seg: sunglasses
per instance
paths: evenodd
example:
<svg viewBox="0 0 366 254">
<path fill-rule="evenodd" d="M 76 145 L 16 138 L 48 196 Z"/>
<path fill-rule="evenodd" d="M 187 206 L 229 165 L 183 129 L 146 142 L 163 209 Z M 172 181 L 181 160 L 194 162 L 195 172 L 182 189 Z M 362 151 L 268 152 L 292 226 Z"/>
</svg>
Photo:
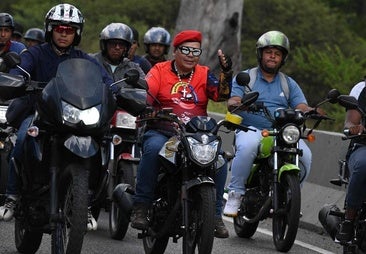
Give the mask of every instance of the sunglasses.
<svg viewBox="0 0 366 254">
<path fill-rule="evenodd" d="M 192 51 L 192 55 L 196 57 L 200 56 L 202 53 L 202 49 L 189 47 L 185 46 L 182 46 L 178 47 L 179 51 L 183 54 L 185 55 L 189 55 Z"/>
<path fill-rule="evenodd" d="M 111 47 L 116 47 L 118 46 L 120 48 L 127 48 L 127 44 L 124 42 L 120 40 L 108 40 L 107 43 L 108 46 Z"/>
<path fill-rule="evenodd" d="M 75 33 L 76 29 L 74 27 L 68 26 L 59 25 L 59 26 L 52 27 L 54 28 L 52 29 L 56 32 L 61 34 L 66 33 L 67 35 L 71 35 Z"/>
</svg>

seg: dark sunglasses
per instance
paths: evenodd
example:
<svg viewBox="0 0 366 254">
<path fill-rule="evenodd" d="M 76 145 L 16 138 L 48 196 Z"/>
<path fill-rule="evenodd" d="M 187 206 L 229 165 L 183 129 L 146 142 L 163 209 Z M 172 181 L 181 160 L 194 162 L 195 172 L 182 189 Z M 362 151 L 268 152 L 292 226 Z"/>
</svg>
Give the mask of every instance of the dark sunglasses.
<svg viewBox="0 0 366 254">
<path fill-rule="evenodd" d="M 67 35 L 71 35 L 75 33 L 76 29 L 74 27 L 68 26 L 59 25 L 54 27 L 53 26 L 53 30 L 56 32 L 61 34 L 66 33 Z"/>
<path fill-rule="evenodd" d="M 121 48 L 127 48 L 127 44 L 125 42 L 118 40 L 108 40 L 107 42 L 108 46 L 113 47 L 117 47 L 117 46 Z"/>
<path fill-rule="evenodd" d="M 202 53 L 202 49 L 189 47 L 185 46 L 182 46 L 178 47 L 178 48 L 182 54 L 187 55 L 189 55 L 192 51 L 192 55 L 196 57 L 200 56 Z"/>
</svg>

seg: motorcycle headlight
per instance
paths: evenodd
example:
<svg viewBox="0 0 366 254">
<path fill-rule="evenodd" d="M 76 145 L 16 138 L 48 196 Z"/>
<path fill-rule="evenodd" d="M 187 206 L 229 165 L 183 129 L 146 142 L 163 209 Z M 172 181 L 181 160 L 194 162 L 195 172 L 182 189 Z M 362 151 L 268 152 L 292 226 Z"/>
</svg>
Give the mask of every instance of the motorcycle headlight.
<svg viewBox="0 0 366 254">
<path fill-rule="evenodd" d="M 136 129 L 136 124 L 135 122 L 137 118 L 128 113 L 124 111 L 118 111 L 116 114 L 115 123 L 115 127 L 119 128 L 132 129 Z"/>
<path fill-rule="evenodd" d="M 6 117 L 6 113 L 8 106 L 0 106 L 0 123 L 6 123 L 7 121 Z"/>
<path fill-rule="evenodd" d="M 293 125 L 288 125 L 283 128 L 281 134 L 282 139 L 288 144 L 295 144 L 300 138 L 301 133 L 298 127 L 297 127 Z"/>
<path fill-rule="evenodd" d="M 93 107 L 88 109 L 82 110 L 79 109 L 65 102 L 62 102 L 62 117 L 64 121 L 74 124 L 78 123 L 82 120 L 85 125 L 92 125 L 98 123 L 100 119 L 100 108 L 98 107 Z"/>
<path fill-rule="evenodd" d="M 218 150 L 219 141 L 215 140 L 209 143 L 201 142 L 191 137 L 188 137 L 187 139 L 190 146 L 192 157 L 198 162 L 202 164 L 208 164 L 212 162 L 215 158 Z M 204 137 L 203 140 L 205 140 Z"/>
</svg>

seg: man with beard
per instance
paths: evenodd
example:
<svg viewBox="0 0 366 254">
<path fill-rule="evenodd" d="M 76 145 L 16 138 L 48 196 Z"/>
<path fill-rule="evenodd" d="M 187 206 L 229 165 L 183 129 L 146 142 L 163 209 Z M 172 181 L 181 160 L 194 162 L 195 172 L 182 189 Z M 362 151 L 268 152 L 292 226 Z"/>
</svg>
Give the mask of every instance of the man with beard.
<svg viewBox="0 0 366 254">
<path fill-rule="evenodd" d="M 256 44 L 256 49 L 258 64 L 258 68 L 245 71 L 251 73 L 254 69 L 255 76 L 251 78 L 252 90 L 260 92 L 257 102 L 262 102 L 268 108 L 272 115 L 277 108 L 293 108 L 298 109 L 304 112 L 312 110 L 307 104 L 306 98 L 298 84 L 291 78 L 279 71 L 286 61 L 289 53 L 290 47 L 289 41 L 286 35 L 278 31 L 270 31 L 263 34 L 258 40 Z M 241 198 L 245 192 L 245 184 L 249 175 L 253 162 L 257 155 L 258 149 L 262 138 L 261 133 L 261 129 L 272 129 L 271 122 L 262 114 L 253 114 L 246 112 L 239 112 L 243 118 L 242 125 L 247 126 L 253 129 L 257 129 L 257 132 L 250 131 L 246 132 L 238 130 L 235 135 L 235 142 L 236 152 L 231 167 L 232 175 L 228 186 L 229 194 L 224 210 L 224 215 L 232 217 L 236 216 L 241 202 Z M 303 151 L 303 155 L 300 158 L 301 178 L 300 180 L 302 184 L 309 174 L 311 166 L 311 151 L 302 139 L 300 141 L 300 147 Z M 235 76 L 232 85 L 231 97 L 228 101 L 228 107 L 231 108 L 240 105 L 241 100 L 246 92 L 245 88 L 237 84 Z"/>
</svg>

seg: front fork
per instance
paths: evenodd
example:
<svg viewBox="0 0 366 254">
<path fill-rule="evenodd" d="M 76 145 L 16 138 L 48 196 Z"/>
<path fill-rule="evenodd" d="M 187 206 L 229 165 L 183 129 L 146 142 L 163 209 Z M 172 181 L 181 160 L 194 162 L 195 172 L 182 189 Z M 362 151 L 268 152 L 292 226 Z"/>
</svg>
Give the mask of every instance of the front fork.
<svg viewBox="0 0 366 254">
<path fill-rule="evenodd" d="M 278 197 L 279 187 L 279 169 L 280 171 L 279 164 L 279 158 L 278 160 L 279 153 L 280 152 L 276 151 L 275 150 L 273 159 L 274 157 L 273 165 L 274 163 L 273 172 L 273 187 L 272 200 L 272 204 L 274 212 L 276 212 L 279 208 L 279 199 L 276 197 Z M 299 164 L 299 154 L 296 154 L 295 157 L 295 165 L 298 166 Z M 277 147 L 277 141 L 278 140 L 274 139 L 274 146 L 272 147 Z M 297 143 L 296 148 L 298 151 L 299 147 L 299 143 Z"/>
<path fill-rule="evenodd" d="M 57 150 L 57 144 L 56 140 L 53 136 L 50 141 L 50 151 L 51 149 L 50 158 L 51 158 L 50 163 L 50 224 L 51 230 L 55 229 L 56 227 L 57 222 L 61 221 L 62 217 L 58 210 L 58 186 L 57 175 L 59 170 L 58 169 L 57 165 L 59 165 L 59 158 Z"/>
</svg>

